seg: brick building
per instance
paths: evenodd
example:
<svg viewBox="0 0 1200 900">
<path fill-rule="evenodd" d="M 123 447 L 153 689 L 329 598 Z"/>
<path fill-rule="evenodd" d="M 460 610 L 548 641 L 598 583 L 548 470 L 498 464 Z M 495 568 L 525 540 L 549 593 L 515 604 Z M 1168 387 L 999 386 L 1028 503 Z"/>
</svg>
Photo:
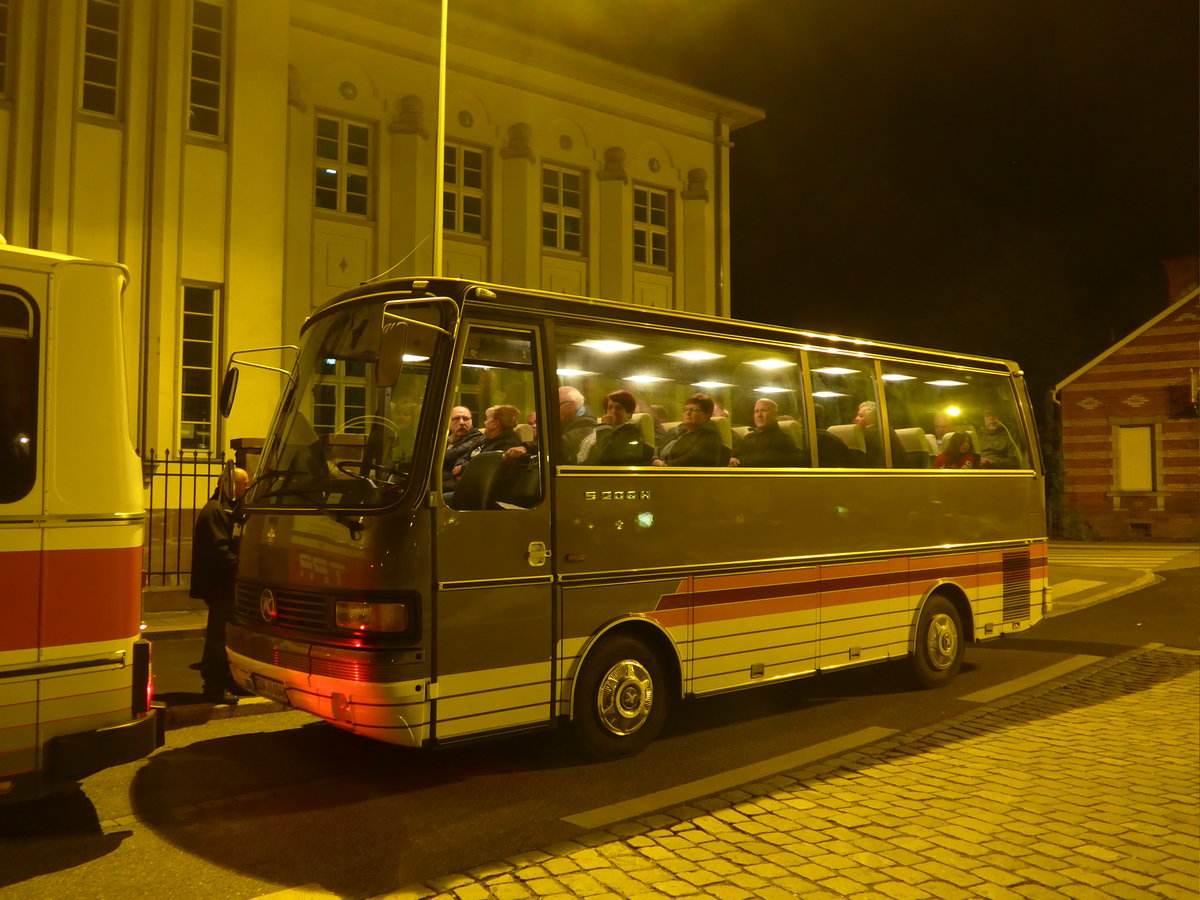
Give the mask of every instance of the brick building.
<svg viewBox="0 0 1200 900">
<path fill-rule="evenodd" d="M 1061 441 L 1064 476 L 1062 530 L 1067 537 L 1109 539 L 1197 540 L 1200 529 L 1200 420 L 1197 416 L 1197 397 L 1200 386 L 1200 290 L 1193 286 L 1169 307 L 1059 383 L 1055 393 L 1061 405 Z"/>
</svg>

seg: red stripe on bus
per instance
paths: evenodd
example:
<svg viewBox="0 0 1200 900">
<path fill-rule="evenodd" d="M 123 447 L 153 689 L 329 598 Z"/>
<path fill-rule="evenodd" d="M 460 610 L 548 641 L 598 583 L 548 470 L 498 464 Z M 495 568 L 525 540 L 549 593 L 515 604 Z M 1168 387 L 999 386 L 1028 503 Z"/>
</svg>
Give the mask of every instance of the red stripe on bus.
<svg viewBox="0 0 1200 900">
<path fill-rule="evenodd" d="M 139 633 L 142 547 L 48 551 L 44 555 L 40 646 L 46 647 L 133 638 Z"/>
<path fill-rule="evenodd" d="M 955 579 L 966 589 L 1002 583 L 1004 569 L 1002 557 L 997 552 L 977 561 L 975 554 L 964 554 L 940 560 L 941 565 L 922 566 L 910 572 L 907 566 L 901 566 L 898 571 L 888 571 L 889 566 L 905 559 L 858 564 L 821 566 L 821 578 L 813 576 L 814 567 L 792 570 L 780 570 L 696 579 L 698 588 L 720 583 L 721 588 L 709 590 L 697 589 L 690 597 L 682 592 L 662 595 L 656 607 L 658 611 L 686 609 L 689 605 L 695 607 L 736 604 L 822 595 L 831 603 L 859 602 L 859 597 L 835 598 L 829 595 L 844 592 L 872 591 L 871 597 L 881 596 L 871 589 L 885 588 L 883 595 L 890 596 L 889 591 L 902 586 L 907 593 L 919 584 L 923 592 L 940 580 Z M 1030 559 L 1028 564 L 1029 578 L 1042 577 L 1043 563 Z M 787 578 L 800 573 L 804 578 Z"/>
<path fill-rule="evenodd" d="M 3 615 L 4 624 L 0 631 L 0 652 L 37 647 L 37 639 L 40 551 L 0 552 L 0 585 L 3 585 L 4 599 Z"/>
</svg>

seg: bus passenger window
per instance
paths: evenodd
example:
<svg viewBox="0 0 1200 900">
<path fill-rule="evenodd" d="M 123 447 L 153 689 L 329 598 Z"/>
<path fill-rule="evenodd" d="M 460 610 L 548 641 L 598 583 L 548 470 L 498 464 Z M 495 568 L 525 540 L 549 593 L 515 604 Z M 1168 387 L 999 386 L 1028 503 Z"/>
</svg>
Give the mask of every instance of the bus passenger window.
<svg viewBox="0 0 1200 900">
<path fill-rule="evenodd" d="M 937 468 L 972 468 L 977 463 L 983 469 L 1024 468 L 1029 466 L 1028 442 L 1022 427 L 1011 378 L 1005 375 L 967 370 L 959 367 L 904 364 L 885 365 L 883 377 L 889 417 L 892 426 L 902 435 L 913 468 L 919 458 L 919 436 L 923 435 L 930 466 Z M 960 447 L 963 442 L 970 442 L 969 452 Z"/>
<path fill-rule="evenodd" d="M 543 500 L 543 449 L 535 426 L 539 419 L 538 391 L 534 367 L 534 343 L 532 333 L 519 329 L 471 327 L 467 335 L 463 364 L 457 375 L 458 390 L 450 416 L 442 466 L 443 497 L 451 508 L 478 510 L 528 509 L 538 506 Z"/>
</svg>

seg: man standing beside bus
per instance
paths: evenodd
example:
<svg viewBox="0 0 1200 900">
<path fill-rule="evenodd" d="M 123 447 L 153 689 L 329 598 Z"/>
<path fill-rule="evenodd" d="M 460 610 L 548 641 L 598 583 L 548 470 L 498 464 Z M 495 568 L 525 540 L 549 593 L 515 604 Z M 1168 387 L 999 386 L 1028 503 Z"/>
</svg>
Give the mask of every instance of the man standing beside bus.
<svg viewBox="0 0 1200 900">
<path fill-rule="evenodd" d="M 202 509 L 195 523 L 193 539 L 190 596 L 204 601 L 208 608 L 208 613 L 201 664 L 205 700 L 215 703 L 234 703 L 238 694 L 230 672 L 225 647 L 225 627 L 233 618 L 235 603 L 234 593 L 238 548 L 240 536 L 235 520 L 235 506 L 248 489 L 249 477 L 244 469 L 232 467 L 222 473 L 217 489 Z"/>
</svg>

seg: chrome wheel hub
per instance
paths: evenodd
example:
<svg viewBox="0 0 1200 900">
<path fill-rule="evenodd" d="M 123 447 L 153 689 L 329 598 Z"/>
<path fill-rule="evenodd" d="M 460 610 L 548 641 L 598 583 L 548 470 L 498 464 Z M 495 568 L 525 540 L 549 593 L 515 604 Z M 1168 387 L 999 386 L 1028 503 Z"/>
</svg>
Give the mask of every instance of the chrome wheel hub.
<svg viewBox="0 0 1200 900">
<path fill-rule="evenodd" d="M 953 664 L 958 652 L 959 636 L 953 620 L 949 615 L 942 613 L 932 617 L 929 626 L 926 638 L 926 644 L 929 662 L 932 667 L 938 670 L 946 670 Z"/>
<path fill-rule="evenodd" d="M 647 669 L 635 659 L 620 661 L 612 666 L 600 682 L 597 698 L 597 709 L 600 721 L 609 732 L 618 735 L 628 735 L 637 731 L 648 720 L 653 700 L 653 682 Z"/>
</svg>

